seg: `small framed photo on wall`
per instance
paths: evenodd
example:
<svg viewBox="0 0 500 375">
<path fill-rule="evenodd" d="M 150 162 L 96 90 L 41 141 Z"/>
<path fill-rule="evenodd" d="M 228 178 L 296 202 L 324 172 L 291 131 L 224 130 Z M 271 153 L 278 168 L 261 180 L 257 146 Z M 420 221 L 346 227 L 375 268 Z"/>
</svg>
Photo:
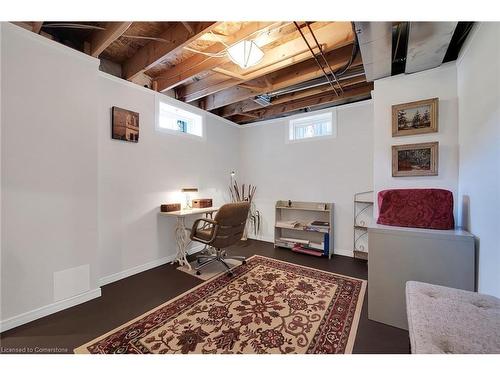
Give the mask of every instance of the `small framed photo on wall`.
<svg viewBox="0 0 500 375">
<path fill-rule="evenodd" d="M 392 146 L 392 176 L 395 177 L 422 176 L 434 176 L 438 175 L 438 142 L 431 142 L 425 143 L 399 145 Z"/>
<path fill-rule="evenodd" d="M 137 143 L 139 139 L 139 113 L 113 106 L 112 109 L 112 138 L 125 141 Z"/>
<path fill-rule="evenodd" d="M 395 105 L 392 106 L 392 133 L 393 137 L 431 133 L 438 131 L 438 97 L 430 99 Z"/>
</svg>

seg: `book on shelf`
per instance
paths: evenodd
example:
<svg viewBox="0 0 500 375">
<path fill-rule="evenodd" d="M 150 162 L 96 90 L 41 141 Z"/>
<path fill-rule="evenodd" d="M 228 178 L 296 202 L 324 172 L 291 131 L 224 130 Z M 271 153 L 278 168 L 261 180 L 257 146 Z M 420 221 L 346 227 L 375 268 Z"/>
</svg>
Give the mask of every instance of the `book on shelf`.
<svg viewBox="0 0 500 375">
<path fill-rule="evenodd" d="M 325 255 L 329 255 L 329 236 L 328 232 L 323 234 L 324 237 L 322 242 L 316 242 L 304 239 L 291 238 L 287 237 L 281 237 L 277 239 L 275 243 L 277 246 L 281 246 L 298 249 L 307 250 L 307 253 L 314 252 L 319 253 Z"/>
<path fill-rule="evenodd" d="M 316 220 L 309 223 L 309 224 L 305 226 L 305 230 L 312 231 L 321 232 L 325 233 L 329 231 L 330 226 L 329 222 Z"/>
<path fill-rule="evenodd" d="M 303 245 L 299 244 L 295 244 L 292 248 L 292 251 L 302 253 L 311 255 L 316 256 L 322 256 L 324 255 L 323 251 L 319 251 Z"/>
<path fill-rule="evenodd" d="M 313 221 L 308 225 L 312 226 L 325 227 L 329 227 L 330 223 L 326 221 L 322 221 L 316 220 L 314 221 Z"/>
<path fill-rule="evenodd" d="M 305 248 L 322 252 L 325 251 L 325 244 L 324 242 L 318 243 L 320 242 L 313 242 L 308 240 L 291 238 L 283 237 L 282 237 L 277 240 L 278 245 L 279 244 L 281 243 L 291 247 L 298 246 Z"/>
<path fill-rule="evenodd" d="M 305 245 L 309 245 L 310 241 L 308 240 L 292 238 L 285 237 L 281 237 L 279 240 L 283 242 L 294 243 L 304 244 Z"/>
<path fill-rule="evenodd" d="M 314 226 L 310 225 L 307 225 L 302 228 L 306 231 L 312 232 L 316 232 L 327 233 L 329 230 L 329 228 L 327 227 Z"/>
<path fill-rule="evenodd" d="M 300 222 L 296 220 L 293 220 L 289 221 L 278 221 L 276 222 L 276 226 L 283 228 L 295 228 L 299 226 L 300 226 Z"/>
</svg>

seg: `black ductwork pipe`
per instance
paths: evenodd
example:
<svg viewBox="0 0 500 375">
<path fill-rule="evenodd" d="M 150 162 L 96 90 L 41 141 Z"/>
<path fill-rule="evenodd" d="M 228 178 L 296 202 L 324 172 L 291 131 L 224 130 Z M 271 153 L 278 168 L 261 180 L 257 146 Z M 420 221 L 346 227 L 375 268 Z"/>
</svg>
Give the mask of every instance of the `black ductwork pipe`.
<svg viewBox="0 0 500 375">
<path fill-rule="evenodd" d="M 408 45 L 409 31 L 410 22 L 399 22 L 393 26 L 392 31 L 392 58 L 391 75 L 397 75 L 405 72 L 406 66 L 406 61 Z"/>
</svg>

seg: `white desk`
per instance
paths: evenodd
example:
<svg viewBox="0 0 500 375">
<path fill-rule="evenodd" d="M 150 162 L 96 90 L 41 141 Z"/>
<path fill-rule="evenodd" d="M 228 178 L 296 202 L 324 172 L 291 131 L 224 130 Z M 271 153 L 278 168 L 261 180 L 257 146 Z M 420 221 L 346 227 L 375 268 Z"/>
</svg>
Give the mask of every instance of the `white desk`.
<svg viewBox="0 0 500 375">
<path fill-rule="evenodd" d="M 168 212 L 160 212 L 160 215 L 167 216 L 176 217 L 177 221 L 175 230 L 175 234 L 177 246 L 177 252 L 175 260 L 171 263 L 178 262 L 180 266 L 186 265 L 190 271 L 191 267 L 187 259 L 187 248 L 191 241 L 189 235 L 191 229 L 186 228 L 185 222 L 185 218 L 189 216 L 201 215 L 210 216 L 214 212 L 218 211 L 219 207 L 210 207 L 208 208 L 195 208 L 187 210 L 176 211 Z"/>
</svg>

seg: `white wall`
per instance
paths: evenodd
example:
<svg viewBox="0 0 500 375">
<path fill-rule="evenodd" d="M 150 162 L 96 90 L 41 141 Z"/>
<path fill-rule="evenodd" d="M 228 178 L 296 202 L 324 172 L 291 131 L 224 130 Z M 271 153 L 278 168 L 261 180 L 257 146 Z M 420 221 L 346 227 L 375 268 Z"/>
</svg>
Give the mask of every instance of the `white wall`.
<svg viewBox="0 0 500 375">
<path fill-rule="evenodd" d="M 464 47 L 457 63 L 458 75 L 459 117 L 459 148 L 460 152 L 459 175 L 459 201 L 461 208 L 462 225 L 472 232 L 476 237 L 479 250 L 479 271 L 478 286 L 480 292 L 494 295 L 500 298 L 500 241 L 498 235 L 500 231 L 500 222 L 498 218 L 500 210 L 500 45 L 500 23 L 479 23 Z"/>
<path fill-rule="evenodd" d="M 210 114 L 204 114 L 206 136 L 202 141 L 156 132 L 155 124 L 155 93 L 98 71 L 99 61 L 11 24 L 1 23 L 1 52 L 1 205 L 1 331 L 99 296 L 101 285 L 166 262 L 174 257 L 176 249 L 173 233 L 175 221 L 158 215 L 160 204 L 175 201 L 182 202 L 181 188 L 195 186 L 200 189 L 198 197 L 212 197 L 216 205 L 226 202 L 230 171 L 239 169 L 239 130 L 234 124 Z M 111 139 L 111 106 L 123 107 L 140 113 L 140 141 L 136 144 Z M 184 105 L 173 99 L 165 98 L 178 105 Z"/>
<path fill-rule="evenodd" d="M 198 197 L 213 198 L 216 206 L 228 201 L 227 191 L 230 171 L 239 169 L 239 129 L 219 118 L 200 110 L 196 112 L 204 116 L 206 139 L 202 140 L 159 132 L 155 128 L 155 101 L 157 93 L 100 72 L 98 91 L 101 99 L 99 106 L 99 233 L 100 274 L 106 283 L 128 274 L 130 270 L 142 265 L 172 259 L 176 251 L 176 245 L 174 235 L 175 219 L 158 215 L 160 203 L 185 202 L 184 197 L 179 192 L 182 187 L 199 187 Z M 110 136 L 110 115 L 112 106 L 118 106 L 140 113 L 140 139 L 137 144 L 114 140 Z M 169 98 L 164 99 L 193 111 L 193 107 Z"/>
<path fill-rule="evenodd" d="M 238 182 L 257 186 L 255 202 L 263 217 L 262 234 L 258 237 L 271 242 L 274 236 L 275 204 L 276 200 L 322 201 L 335 202 L 334 217 L 334 247 L 337 254 L 352 255 L 353 217 L 353 195 L 357 192 L 371 190 L 373 177 L 372 173 L 373 133 L 372 103 L 370 101 L 337 107 L 338 132 L 336 138 L 319 139 L 295 143 L 286 143 L 289 118 L 261 122 L 244 127 L 241 131 L 241 148 L 242 162 Z"/>
<path fill-rule="evenodd" d="M 1 319 L 5 320 L 88 292 L 95 298 L 98 285 L 97 228 L 97 122 L 95 100 L 98 60 L 83 55 L 13 25 L 2 23 L 2 56 L 1 109 L 2 123 L 1 170 L 2 232 L 1 245 L 2 271 Z M 57 283 L 72 274 L 78 275 L 73 283 Z"/>
<path fill-rule="evenodd" d="M 450 63 L 437 68 L 409 75 L 403 74 L 375 81 L 373 97 L 374 103 L 374 132 L 373 143 L 374 155 L 373 160 L 374 186 L 375 194 L 384 189 L 395 188 L 441 188 L 449 190 L 453 193 L 455 204 L 454 214 L 457 219 L 458 167 L 458 106 L 455 63 Z M 439 97 L 439 128 L 437 133 L 399 137 L 392 137 L 391 105 L 426 99 Z M 392 155 L 391 146 L 395 145 L 428 142 L 439 141 L 439 147 L 438 176 L 400 177 L 392 177 Z M 375 204 L 374 217 L 378 217 L 378 208 Z"/>
</svg>

